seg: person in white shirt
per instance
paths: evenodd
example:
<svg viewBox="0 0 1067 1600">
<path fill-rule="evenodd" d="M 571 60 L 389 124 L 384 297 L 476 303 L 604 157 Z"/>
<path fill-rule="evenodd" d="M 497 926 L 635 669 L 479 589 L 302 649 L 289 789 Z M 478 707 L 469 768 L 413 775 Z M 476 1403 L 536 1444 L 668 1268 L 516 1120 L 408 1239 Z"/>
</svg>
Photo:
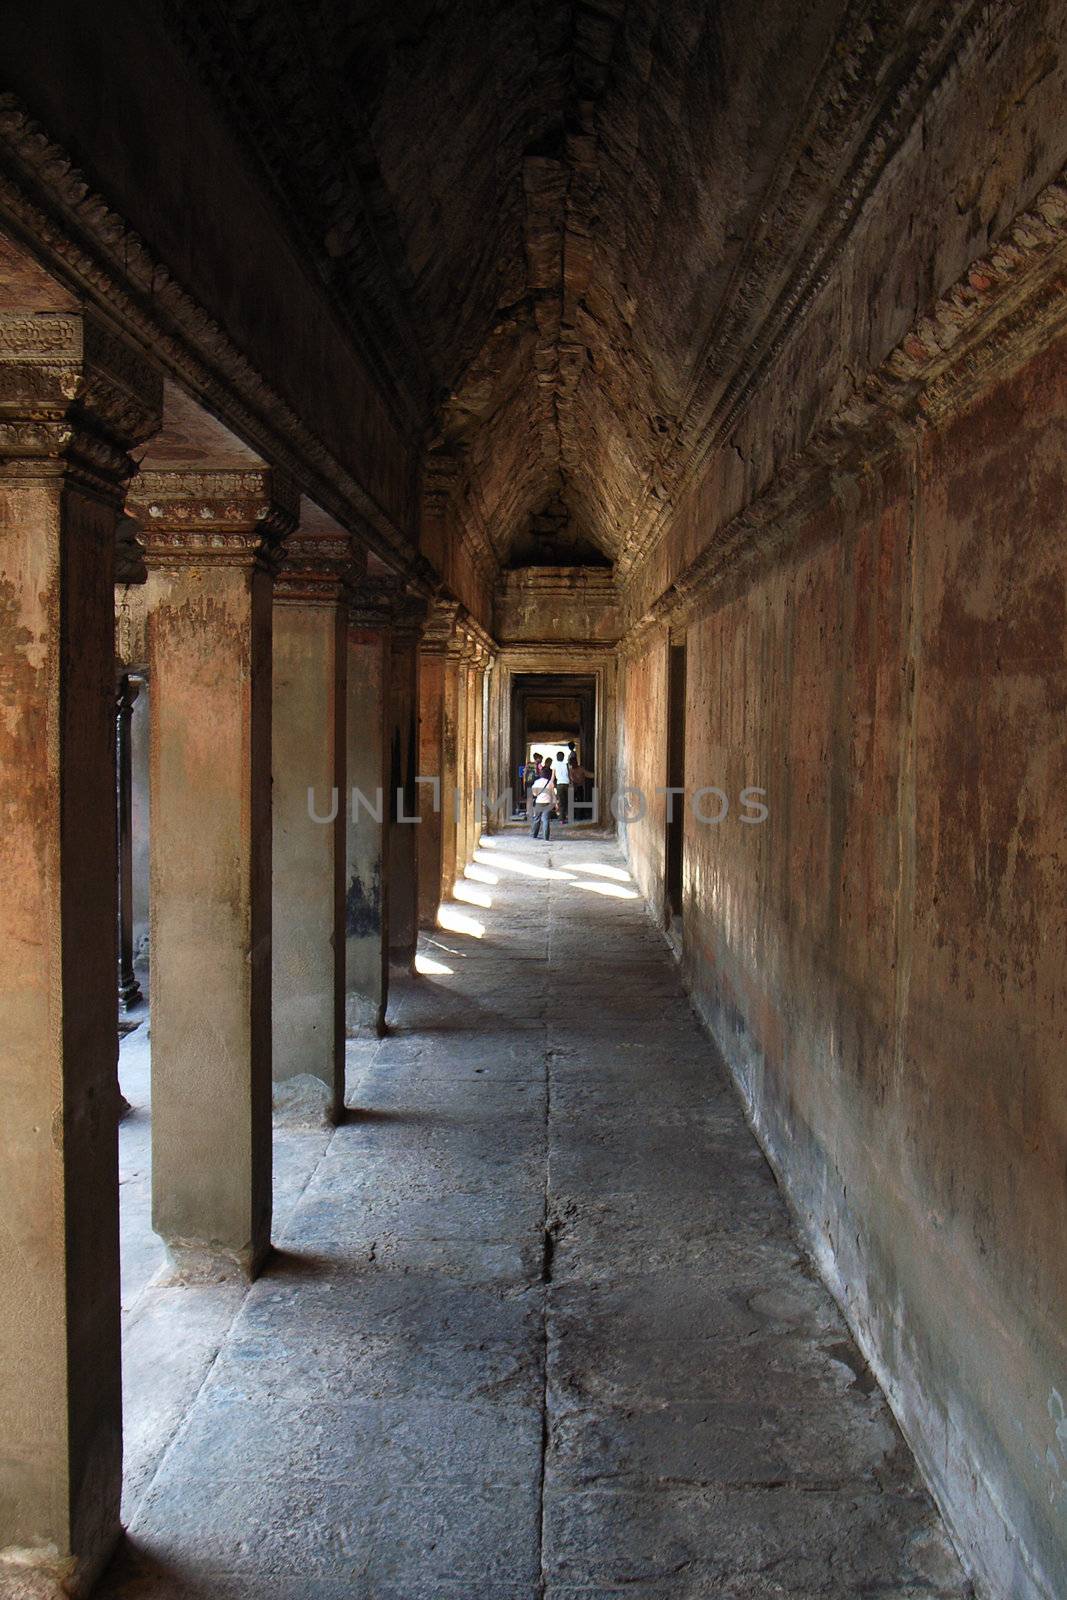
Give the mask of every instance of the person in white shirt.
<svg viewBox="0 0 1067 1600">
<path fill-rule="evenodd" d="M 556 799 L 556 791 L 551 764 L 546 760 L 538 777 L 534 781 L 531 792 L 532 804 L 531 837 L 549 841 L 551 812 Z"/>
<path fill-rule="evenodd" d="M 571 793 L 570 774 L 566 752 L 558 750 L 552 763 L 552 767 L 561 823 L 565 825 L 571 820 L 570 811 L 570 797 Z"/>
</svg>

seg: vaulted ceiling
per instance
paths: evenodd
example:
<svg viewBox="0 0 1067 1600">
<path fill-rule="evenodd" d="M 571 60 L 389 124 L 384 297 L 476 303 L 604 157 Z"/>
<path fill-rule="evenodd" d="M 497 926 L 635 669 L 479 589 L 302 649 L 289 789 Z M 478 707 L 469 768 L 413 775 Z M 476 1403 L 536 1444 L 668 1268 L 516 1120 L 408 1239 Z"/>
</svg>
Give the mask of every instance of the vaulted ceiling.
<svg viewBox="0 0 1067 1600">
<path fill-rule="evenodd" d="M 689 463 L 729 426 L 745 388 L 818 269 L 829 217 L 862 203 L 865 147 L 892 148 L 891 110 L 923 71 L 936 71 L 937 52 L 962 4 L 911 0 L 485 0 L 232 0 L 174 3 L 175 24 L 245 130 L 318 273 L 382 382 L 399 393 L 427 448 L 454 454 L 501 561 L 523 546 L 532 519 L 545 512 L 624 566 Z"/>
</svg>

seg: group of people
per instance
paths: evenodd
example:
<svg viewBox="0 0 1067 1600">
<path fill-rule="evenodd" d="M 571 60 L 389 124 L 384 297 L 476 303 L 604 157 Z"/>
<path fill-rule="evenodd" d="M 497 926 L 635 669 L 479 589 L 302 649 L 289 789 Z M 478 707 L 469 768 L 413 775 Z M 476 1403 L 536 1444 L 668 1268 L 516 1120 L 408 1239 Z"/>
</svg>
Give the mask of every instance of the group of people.
<svg viewBox="0 0 1067 1600">
<path fill-rule="evenodd" d="M 535 752 L 523 769 L 527 817 L 532 838 L 549 840 L 551 820 L 554 814 L 564 826 L 573 820 L 573 806 L 581 797 L 587 776 L 578 759 L 575 743 L 570 741 L 566 751 L 558 749 L 554 757 Z"/>
</svg>

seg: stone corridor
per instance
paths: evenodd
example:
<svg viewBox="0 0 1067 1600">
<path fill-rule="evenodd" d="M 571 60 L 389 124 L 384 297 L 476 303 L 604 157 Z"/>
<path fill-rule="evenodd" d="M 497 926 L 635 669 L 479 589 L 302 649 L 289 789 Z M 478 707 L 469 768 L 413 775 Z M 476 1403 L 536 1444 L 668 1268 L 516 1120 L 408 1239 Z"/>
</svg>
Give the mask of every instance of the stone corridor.
<svg viewBox="0 0 1067 1600">
<path fill-rule="evenodd" d="M 154 1340 L 203 1364 L 183 1419 L 127 1514 L 131 1542 L 101 1592 L 112 1597 L 310 1600 L 593 1600 L 621 1593 L 645 1600 L 931 1600 L 970 1593 L 883 1398 L 799 1247 L 784 1204 L 613 841 L 571 835 L 546 847 L 507 831 L 483 840 L 469 875 L 420 950 L 421 975 L 400 986 L 387 1039 L 349 1046 L 348 1119 L 330 1137 L 282 1128 L 275 1136 L 280 1193 L 276 1259 L 236 1308 L 235 1289 L 144 1287 L 139 1304 L 171 1296 Z M 150 1338 L 135 1328 L 127 1343 L 142 1380 L 127 1396 L 128 1425 L 143 1432 L 152 1405 Z M 208 1324 L 231 1322 L 214 1354 Z"/>
</svg>

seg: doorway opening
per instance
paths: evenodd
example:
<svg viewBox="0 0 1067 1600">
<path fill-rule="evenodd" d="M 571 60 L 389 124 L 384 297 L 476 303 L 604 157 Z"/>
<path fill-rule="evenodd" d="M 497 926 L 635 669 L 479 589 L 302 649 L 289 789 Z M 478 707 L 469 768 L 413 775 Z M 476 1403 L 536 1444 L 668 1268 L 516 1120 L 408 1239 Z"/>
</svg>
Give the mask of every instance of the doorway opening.
<svg viewBox="0 0 1067 1600">
<path fill-rule="evenodd" d="M 597 718 L 597 680 L 594 674 L 514 674 L 511 689 L 511 738 L 510 779 L 517 797 L 522 795 L 522 769 L 535 751 L 555 759 L 559 750 L 568 755 L 571 744 L 586 776 L 571 798 L 573 822 L 580 824 L 598 822 L 595 797 Z"/>
</svg>

